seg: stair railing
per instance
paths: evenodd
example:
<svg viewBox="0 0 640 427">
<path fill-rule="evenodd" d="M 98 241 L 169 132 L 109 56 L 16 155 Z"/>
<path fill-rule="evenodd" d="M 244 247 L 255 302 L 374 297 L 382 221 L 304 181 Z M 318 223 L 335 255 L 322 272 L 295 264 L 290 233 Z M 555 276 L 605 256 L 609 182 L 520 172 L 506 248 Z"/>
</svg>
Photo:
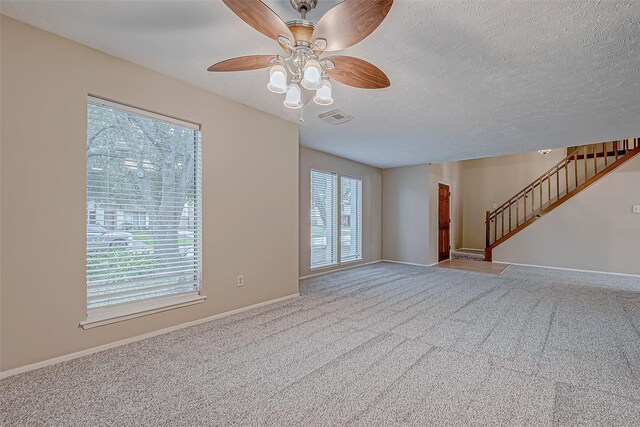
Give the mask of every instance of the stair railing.
<svg viewBox="0 0 640 427">
<path fill-rule="evenodd" d="M 492 211 L 486 211 L 486 242 L 485 259 L 491 260 L 491 249 L 510 237 L 525 226 L 536 220 L 543 213 L 554 208 L 563 202 L 573 194 L 592 183 L 597 177 L 615 167 L 617 162 L 631 152 L 640 151 L 640 138 L 635 138 L 580 146 L 522 190 Z"/>
</svg>

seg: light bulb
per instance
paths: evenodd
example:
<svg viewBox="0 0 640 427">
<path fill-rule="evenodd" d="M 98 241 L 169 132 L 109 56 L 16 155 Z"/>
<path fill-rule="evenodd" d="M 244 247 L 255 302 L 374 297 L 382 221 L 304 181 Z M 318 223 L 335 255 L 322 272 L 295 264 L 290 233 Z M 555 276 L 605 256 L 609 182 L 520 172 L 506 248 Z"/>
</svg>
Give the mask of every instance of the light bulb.
<svg viewBox="0 0 640 427">
<path fill-rule="evenodd" d="M 285 68 L 281 65 L 277 64 L 270 68 L 270 80 L 267 86 L 268 89 L 272 92 L 280 94 L 287 92 L 287 76 Z"/>
<path fill-rule="evenodd" d="M 304 67 L 303 75 L 303 79 L 301 83 L 304 88 L 311 90 L 316 90 L 321 87 L 321 83 L 322 69 L 319 63 L 316 59 L 312 58 L 307 61 Z"/>
<path fill-rule="evenodd" d="M 288 86 L 288 89 L 286 93 L 286 97 L 284 103 L 285 106 L 292 109 L 297 109 L 302 107 L 301 96 L 301 90 L 298 84 L 293 83 Z"/>
<path fill-rule="evenodd" d="M 333 103 L 332 94 L 332 87 L 330 82 L 328 78 L 323 78 L 321 82 L 321 87 L 317 90 L 314 98 L 314 102 L 319 105 L 329 105 Z"/>
</svg>

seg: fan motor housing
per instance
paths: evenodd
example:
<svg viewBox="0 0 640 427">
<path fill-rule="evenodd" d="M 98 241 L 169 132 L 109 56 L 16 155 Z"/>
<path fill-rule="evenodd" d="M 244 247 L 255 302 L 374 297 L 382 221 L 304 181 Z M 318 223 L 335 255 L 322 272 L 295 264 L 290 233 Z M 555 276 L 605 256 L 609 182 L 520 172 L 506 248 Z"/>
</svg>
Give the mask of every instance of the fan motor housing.
<svg viewBox="0 0 640 427">
<path fill-rule="evenodd" d="M 290 30 L 295 40 L 294 40 L 297 45 L 301 42 L 304 42 L 309 45 L 313 44 L 312 43 L 312 38 L 314 29 L 314 25 L 310 21 L 302 20 L 297 20 L 293 21 L 290 21 L 286 23 L 287 26 Z"/>
</svg>

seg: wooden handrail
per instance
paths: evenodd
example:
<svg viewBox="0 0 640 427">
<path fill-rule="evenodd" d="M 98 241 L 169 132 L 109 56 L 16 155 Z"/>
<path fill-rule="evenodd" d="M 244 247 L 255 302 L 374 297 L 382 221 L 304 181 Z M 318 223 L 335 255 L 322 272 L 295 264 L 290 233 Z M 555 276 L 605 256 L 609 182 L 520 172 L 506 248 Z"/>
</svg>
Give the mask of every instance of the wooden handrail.
<svg viewBox="0 0 640 427">
<path fill-rule="evenodd" d="M 506 206 L 509 205 L 509 201 L 518 200 L 524 196 L 528 191 L 536 186 L 538 182 L 544 179 L 548 174 L 552 174 L 552 172 L 559 172 L 560 168 L 567 168 L 567 161 L 573 158 L 577 153 L 579 151 L 583 150 L 591 145 L 583 145 L 578 148 L 573 152 L 548 170 L 526 187 L 515 195 L 509 199 L 502 205 L 498 207 L 494 210 L 490 212 L 490 217 L 492 218 L 500 211 Z"/>
<path fill-rule="evenodd" d="M 597 156 L 596 147 L 600 144 L 605 151 L 608 144 L 612 144 L 614 148 L 614 155 L 617 157 L 619 151 L 628 151 L 629 149 L 624 147 L 628 147 L 629 139 L 621 141 L 625 141 L 626 145 L 625 144 L 622 149 L 619 149 L 618 144 L 619 140 L 610 141 L 594 144 L 589 144 L 580 146 L 570 154 L 549 169 L 522 190 L 492 211 L 490 211 L 490 216 L 492 219 L 502 210 L 515 200 L 519 200 L 521 198 L 528 192 L 538 185 L 541 185 L 543 180 L 549 176 L 559 173 L 559 170 L 563 168 L 568 168 L 568 163 L 577 159 L 578 155 L 588 155 L 588 152 L 580 154 L 581 151 L 584 151 L 588 148 L 593 147 L 594 159 L 594 164 Z M 637 145 L 638 138 L 633 139 Z M 607 159 L 608 155 L 603 157 Z"/>
<path fill-rule="evenodd" d="M 490 260 L 492 249 L 496 246 L 579 192 L 640 152 L 640 138 L 618 140 L 580 146 L 504 203 L 492 211 L 487 211 L 485 216 L 486 228 L 485 238 L 486 242 L 485 259 Z M 584 176 L 579 176 L 578 160 L 584 160 Z M 569 180 L 571 162 L 575 163 L 572 169 L 574 178 Z M 521 218 L 520 211 L 520 202 L 523 198 L 523 212 Z M 564 170 L 563 184 L 561 184 L 561 170 Z M 598 157 L 603 157 L 603 162 L 598 164 Z M 511 218 L 515 207 L 515 221 Z M 555 178 L 556 182 L 553 186 L 551 181 Z M 593 156 L 593 166 L 589 161 Z M 555 194 L 551 195 L 554 188 Z"/>
</svg>

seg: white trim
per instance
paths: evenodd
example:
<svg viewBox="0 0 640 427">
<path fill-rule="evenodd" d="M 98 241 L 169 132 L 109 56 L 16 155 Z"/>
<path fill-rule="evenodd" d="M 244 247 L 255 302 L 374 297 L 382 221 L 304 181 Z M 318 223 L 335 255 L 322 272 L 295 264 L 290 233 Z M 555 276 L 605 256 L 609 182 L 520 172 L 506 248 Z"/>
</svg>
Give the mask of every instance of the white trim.
<svg viewBox="0 0 640 427">
<path fill-rule="evenodd" d="M 128 112 L 149 117 L 158 120 L 175 124 L 198 131 L 201 131 L 201 124 L 163 114 L 154 112 L 146 109 L 126 104 L 106 98 L 91 94 L 88 94 L 88 102 L 99 104 L 122 111 Z"/>
<path fill-rule="evenodd" d="M 338 266 L 341 265 L 337 262 L 333 262 L 331 263 L 323 264 L 315 266 L 311 266 L 309 269 L 310 271 L 324 269 L 329 268 L 334 266 Z"/>
<path fill-rule="evenodd" d="M 492 261 L 495 263 L 506 264 L 510 264 L 518 266 L 530 267 L 546 269 L 559 270 L 576 272 L 600 274 L 620 276 L 627 277 L 640 278 L 640 274 L 636 274 L 622 273 L 612 272 L 593 270 L 588 270 L 571 268 L 557 267 L 540 265 L 517 263 L 512 262 L 496 261 Z"/>
<path fill-rule="evenodd" d="M 345 270 L 354 268 L 383 262 L 383 260 L 375 260 L 377 261 L 373 261 L 364 263 L 359 263 L 345 267 L 339 268 L 317 273 L 311 274 L 304 276 L 299 277 L 299 280 L 305 279 L 331 273 Z M 358 261 L 351 261 L 348 263 L 355 263 Z"/>
<path fill-rule="evenodd" d="M 301 296 L 298 292 L 290 295 L 255 304 L 215 315 L 174 326 L 117 341 L 92 348 L 69 354 L 49 359 L 39 362 L 4 371 L 0 371 L 0 379 L 52 365 L 82 357 L 131 343 L 167 333 L 215 320 L 264 306 L 280 302 Z"/>
<path fill-rule="evenodd" d="M 436 265 L 439 263 L 425 264 L 416 263 L 397 261 L 393 260 L 383 259 L 382 262 L 394 263 L 399 264 L 409 265 L 427 267 L 431 267 Z"/>
<path fill-rule="evenodd" d="M 468 248 L 462 247 L 464 248 L 458 248 L 454 250 L 462 251 L 460 250 L 465 250 L 480 251 L 484 253 L 484 249 L 474 248 Z"/>
<path fill-rule="evenodd" d="M 89 329 L 160 312 L 188 306 L 204 302 L 207 296 L 201 295 L 197 292 L 193 292 L 186 294 L 180 294 L 121 304 L 111 307 L 104 307 L 92 309 L 87 312 L 87 319 L 80 322 L 80 326 L 84 329 Z"/>
</svg>

